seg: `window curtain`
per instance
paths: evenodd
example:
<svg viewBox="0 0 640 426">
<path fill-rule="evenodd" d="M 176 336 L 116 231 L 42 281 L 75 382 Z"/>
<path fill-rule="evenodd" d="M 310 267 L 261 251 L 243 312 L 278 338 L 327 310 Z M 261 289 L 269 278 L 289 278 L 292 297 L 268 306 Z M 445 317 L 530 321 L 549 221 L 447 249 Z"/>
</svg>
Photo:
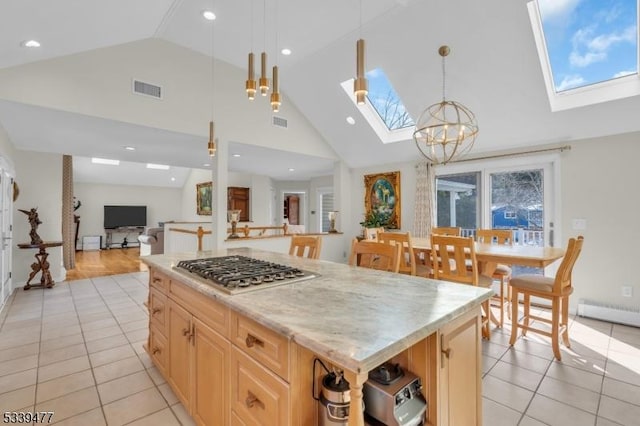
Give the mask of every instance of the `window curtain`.
<svg viewBox="0 0 640 426">
<path fill-rule="evenodd" d="M 63 155 L 63 173 L 62 196 L 62 226 L 63 248 L 63 262 L 64 266 L 67 270 L 75 268 L 75 244 L 76 240 L 75 231 L 73 192 L 73 165 L 72 156 Z"/>
<path fill-rule="evenodd" d="M 435 204 L 435 174 L 433 164 L 427 162 L 423 162 L 416 165 L 416 186 L 414 220 L 414 229 L 413 236 L 425 238 L 430 236 L 434 220 Z"/>
</svg>

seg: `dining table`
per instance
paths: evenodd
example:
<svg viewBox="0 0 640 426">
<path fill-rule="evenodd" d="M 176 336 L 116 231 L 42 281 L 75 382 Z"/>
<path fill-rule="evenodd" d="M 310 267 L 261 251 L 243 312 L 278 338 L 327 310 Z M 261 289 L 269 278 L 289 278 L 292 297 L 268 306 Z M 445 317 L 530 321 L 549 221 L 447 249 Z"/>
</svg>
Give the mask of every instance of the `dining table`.
<svg viewBox="0 0 640 426">
<path fill-rule="evenodd" d="M 555 247 L 524 245 L 511 245 L 484 243 L 479 243 L 475 242 L 475 250 L 477 261 L 484 266 L 480 267 L 484 274 L 490 275 L 497 264 L 516 265 L 522 266 L 543 268 L 563 257 L 565 252 L 563 248 Z M 414 252 L 419 253 L 424 253 L 426 257 L 430 254 L 431 246 L 430 238 L 411 237 Z"/>
</svg>

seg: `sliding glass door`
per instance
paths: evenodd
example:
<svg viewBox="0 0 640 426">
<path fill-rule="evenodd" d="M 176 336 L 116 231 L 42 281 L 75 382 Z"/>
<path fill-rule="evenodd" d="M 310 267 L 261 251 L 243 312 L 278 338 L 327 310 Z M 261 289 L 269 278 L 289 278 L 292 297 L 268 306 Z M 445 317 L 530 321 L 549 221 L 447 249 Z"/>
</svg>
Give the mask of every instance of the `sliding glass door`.
<svg viewBox="0 0 640 426">
<path fill-rule="evenodd" d="M 437 226 L 460 226 L 464 236 L 474 236 L 477 228 L 497 228 L 513 230 L 515 244 L 546 246 L 562 245 L 558 235 L 558 229 L 554 227 L 559 205 L 555 191 L 559 157 L 551 155 L 534 158 L 527 157 L 470 163 L 462 163 L 443 166 L 436 170 L 437 208 Z"/>
</svg>

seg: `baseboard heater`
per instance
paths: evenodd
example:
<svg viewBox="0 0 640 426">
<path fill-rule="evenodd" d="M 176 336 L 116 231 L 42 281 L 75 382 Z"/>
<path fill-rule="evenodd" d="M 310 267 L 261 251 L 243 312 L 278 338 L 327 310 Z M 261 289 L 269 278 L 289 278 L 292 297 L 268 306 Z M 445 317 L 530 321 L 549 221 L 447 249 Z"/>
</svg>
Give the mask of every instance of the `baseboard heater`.
<svg viewBox="0 0 640 426">
<path fill-rule="evenodd" d="M 621 306 L 608 305 L 587 300 L 581 299 L 578 305 L 578 316 L 587 317 L 622 324 L 640 327 L 640 309 L 633 309 Z"/>
</svg>

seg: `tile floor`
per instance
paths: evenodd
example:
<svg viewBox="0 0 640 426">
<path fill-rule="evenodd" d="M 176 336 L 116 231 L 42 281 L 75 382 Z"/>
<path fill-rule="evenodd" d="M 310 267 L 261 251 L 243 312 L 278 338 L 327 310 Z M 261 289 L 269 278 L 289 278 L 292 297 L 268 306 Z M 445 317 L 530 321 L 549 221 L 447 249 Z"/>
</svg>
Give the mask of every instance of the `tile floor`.
<svg viewBox="0 0 640 426">
<path fill-rule="evenodd" d="M 53 421 L 60 425 L 192 425 L 192 421 L 142 349 L 146 337 L 147 317 L 143 303 L 147 296 L 147 272 L 140 272 L 61 283 L 50 289 L 18 290 L 0 315 L 0 411 L 55 411 Z M 524 426 L 544 425 L 581 426 L 640 425 L 640 329 L 583 318 L 574 318 L 570 330 L 572 349 L 563 348 L 563 362 L 554 361 L 548 341 L 533 334 L 519 339 L 513 349 L 508 346 L 509 329 L 492 329 L 491 342 L 483 341 L 483 413 L 485 426 L 519 425 Z"/>
</svg>

